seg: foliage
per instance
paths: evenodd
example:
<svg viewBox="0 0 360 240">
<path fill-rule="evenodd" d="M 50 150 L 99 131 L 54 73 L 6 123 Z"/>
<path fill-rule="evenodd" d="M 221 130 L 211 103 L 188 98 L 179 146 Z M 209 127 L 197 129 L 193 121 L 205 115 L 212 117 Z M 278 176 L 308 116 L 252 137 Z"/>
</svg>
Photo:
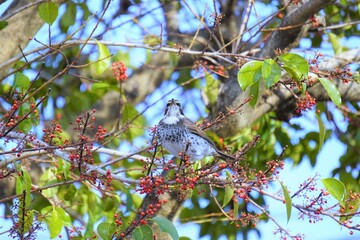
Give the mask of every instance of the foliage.
<svg viewBox="0 0 360 240">
<path fill-rule="evenodd" d="M 251 232 L 262 234 L 258 223 L 270 221 L 277 226 L 276 237 L 302 239 L 301 229 L 285 229 L 267 208 L 268 198 L 284 203 L 284 214 L 289 222 L 296 213 L 299 218 L 315 222 L 327 217 L 349 230 L 350 234 L 359 233 L 360 177 L 358 169 L 360 144 L 359 95 L 352 99 L 342 90 L 350 84 L 359 89 L 359 65 L 351 60 L 331 70 L 321 66 L 326 62 L 320 48 L 325 42 L 323 37 L 327 36 L 335 55 L 349 51 L 342 41 L 360 34 L 356 19 L 359 5 L 342 1 L 327 6 L 319 12 L 329 27 L 321 26 L 314 15 L 303 24 L 312 27 L 303 38 L 311 42 L 310 54 L 304 54 L 300 45 L 297 52 L 290 52 L 292 48 L 274 49 L 274 56 L 256 55 L 271 39 L 269 34 L 298 27 L 276 29 L 292 9 L 299 7 L 299 1 L 291 1 L 286 7 L 275 1 L 248 1 L 248 7 L 241 1 L 243 21 L 236 30 L 238 35 L 229 37 L 225 28 L 233 24 L 236 6 L 225 6 L 226 1 L 210 2 L 204 7 L 202 2 L 152 1 L 148 5 L 139 1 L 125 1 L 117 2 L 105 0 L 95 2 L 89 1 L 42 1 L 23 6 L 37 9 L 38 17 L 46 27 L 30 39 L 28 45 L 16 50 L 17 56 L 7 56 L 6 62 L 0 64 L 0 149 L 0 189 L 0 201 L 6 208 L 6 215 L 15 223 L 3 235 L 24 239 L 34 239 L 46 230 L 50 238 L 69 236 L 73 239 L 153 239 L 155 234 L 161 239 L 182 239 L 172 221 L 178 208 L 180 223 L 191 222 L 200 226 L 200 235 L 215 239 L 224 236 L 232 240 L 241 235 L 246 239 Z M 211 114 L 199 124 L 222 150 L 231 153 L 236 161 L 225 161 L 210 157 L 195 163 L 186 161 L 186 153 L 179 154 L 180 160 L 169 159 L 164 149 L 157 145 L 154 126 L 164 113 L 153 105 L 176 94 L 182 96 L 180 100 L 189 109 L 199 109 L 200 94 Z M 289 191 L 287 179 L 279 179 L 285 165 L 291 163 L 296 166 L 308 159 L 313 167 L 317 164 L 320 151 L 330 137 L 336 138 L 347 147 L 332 177 L 323 179 L 317 175 L 307 179 L 298 176 L 302 182 L 295 192 Z M 306 131 L 301 126 L 281 119 L 278 112 L 296 117 L 311 112 L 319 129 Z M 232 118 L 250 112 L 249 117 L 266 108 L 247 126 L 239 129 L 232 125 Z M 221 102 L 224 96 L 230 96 L 235 90 L 243 94 L 241 102 Z M 0 18 L 0 32 L 10 29 L 12 14 Z M 235 129 L 225 138 L 217 134 L 217 128 Z M 337 126 L 337 115 L 348 120 L 344 130 Z M 267 100 L 274 96 L 284 101 L 271 106 Z M 282 194 L 268 190 L 280 182 Z M 293 132 L 304 133 L 296 142 L 293 138 Z M 272 11 L 259 14 L 255 10 L 268 8 Z M 198 115 L 204 116 L 203 107 Z"/>
</svg>

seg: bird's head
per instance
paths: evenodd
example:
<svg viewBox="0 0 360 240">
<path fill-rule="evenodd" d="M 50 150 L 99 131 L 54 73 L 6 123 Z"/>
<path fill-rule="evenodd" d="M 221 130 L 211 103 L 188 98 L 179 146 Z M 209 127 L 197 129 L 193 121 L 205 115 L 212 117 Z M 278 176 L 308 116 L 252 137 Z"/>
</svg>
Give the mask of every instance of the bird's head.
<svg viewBox="0 0 360 240">
<path fill-rule="evenodd" d="M 172 100 L 169 100 L 166 106 L 166 107 L 163 119 L 161 120 L 166 124 L 176 124 L 180 121 L 179 120 L 185 117 L 181 107 L 181 105 L 179 101 L 174 99 L 170 99 Z"/>
<path fill-rule="evenodd" d="M 164 116 L 168 116 L 168 117 L 172 116 L 179 117 L 183 116 L 184 114 L 182 110 L 181 105 L 179 101 L 175 99 L 172 99 L 167 102 L 167 103 L 165 111 Z"/>
</svg>

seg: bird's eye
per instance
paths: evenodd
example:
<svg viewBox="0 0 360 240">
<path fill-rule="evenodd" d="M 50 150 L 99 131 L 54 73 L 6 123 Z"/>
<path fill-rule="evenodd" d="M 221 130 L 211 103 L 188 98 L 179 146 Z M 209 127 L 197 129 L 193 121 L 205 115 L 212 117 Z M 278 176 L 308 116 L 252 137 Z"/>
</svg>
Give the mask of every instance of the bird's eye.
<svg viewBox="0 0 360 240">
<path fill-rule="evenodd" d="M 176 102 L 176 105 L 180 107 L 181 107 L 181 104 L 178 102 Z"/>
</svg>

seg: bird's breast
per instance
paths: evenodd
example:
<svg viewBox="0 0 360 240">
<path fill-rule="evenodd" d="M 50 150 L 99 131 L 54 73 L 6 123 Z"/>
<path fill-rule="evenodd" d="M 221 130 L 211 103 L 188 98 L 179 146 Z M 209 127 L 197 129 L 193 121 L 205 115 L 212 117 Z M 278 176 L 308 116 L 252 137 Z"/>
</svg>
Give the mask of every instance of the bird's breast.
<svg viewBox="0 0 360 240">
<path fill-rule="evenodd" d="M 171 125 L 173 124 L 177 124 L 179 122 L 179 118 L 175 116 L 169 116 L 165 118 L 161 121 L 165 124 L 169 124 Z"/>
</svg>

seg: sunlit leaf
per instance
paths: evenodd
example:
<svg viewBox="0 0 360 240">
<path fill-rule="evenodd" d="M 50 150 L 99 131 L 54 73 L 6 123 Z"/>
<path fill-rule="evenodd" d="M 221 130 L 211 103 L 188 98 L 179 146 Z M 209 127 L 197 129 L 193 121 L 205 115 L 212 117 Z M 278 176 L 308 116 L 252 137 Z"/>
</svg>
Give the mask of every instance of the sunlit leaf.
<svg viewBox="0 0 360 240">
<path fill-rule="evenodd" d="M 325 126 L 320 116 L 316 114 L 317 120 L 318 120 L 319 130 L 319 151 L 320 151 L 323 145 L 325 138 L 326 131 Z"/>
<path fill-rule="evenodd" d="M 279 81 L 281 77 L 281 69 L 279 65 L 272 59 L 265 59 L 262 65 L 262 76 L 264 80 L 266 87 L 269 88 Z"/>
<path fill-rule="evenodd" d="M 33 211 L 29 210 L 30 200 L 31 183 L 31 179 L 29 174 L 25 169 L 21 168 L 21 176 L 17 176 L 16 181 L 16 194 L 20 194 L 22 197 L 19 198 L 19 206 L 23 206 L 19 208 L 17 213 L 19 221 L 20 222 L 24 221 L 23 222 L 24 226 L 24 230 L 25 232 L 29 231 L 33 222 Z"/>
<path fill-rule="evenodd" d="M 49 229 L 50 234 L 50 238 L 54 238 L 58 236 L 60 233 L 63 226 L 63 222 L 56 208 L 52 206 L 50 206 L 43 209 L 42 210 L 42 214 L 46 215 L 45 216 L 45 221 Z"/>
<path fill-rule="evenodd" d="M 111 61 L 110 57 L 111 55 L 108 49 L 105 45 L 101 43 L 96 40 L 97 45 L 98 47 L 98 51 L 99 53 L 97 61 L 95 64 L 95 66 L 97 74 L 100 74 L 107 70 L 110 65 L 110 61 Z"/>
<path fill-rule="evenodd" d="M 173 240 L 178 240 L 179 238 L 179 237 L 178 233 L 176 229 L 172 223 L 172 222 L 167 219 L 166 218 L 157 216 L 151 219 L 158 224 L 161 230 L 162 231 L 167 233 L 171 236 Z"/>
<path fill-rule="evenodd" d="M 114 87 L 112 86 L 114 85 L 108 84 L 110 83 L 100 82 L 96 82 L 98 83 L 93 83 L 91 86 L 91 90 L 94 91 L 101 89 L 105 89 L 109 90 Z"/>
<path fill-rule="evenodd" d="M 58 161 L 57 175 L 58 174 L 64 175 L 65 179 L 67 179 L 69 175 L 70 171 L 70 165 L 71 167 L 70 163 L 65 161 L 60 158 Z"/>
<path fill-rule="evenodd" d="M 286 208 L 287 218 L 287 222 L 289 222 L 291 216 L 292 206 L 292 200 L 286 187 L 280 182 L 283 192 L 285 200 Z"/>
<path fill-rule="evenodd" d="M 305 82 L 301 82 L 301 94 L 304 95 L 305 95 L 305 94 L 307 90 L 307 86 Z"/>
<path fill-rule="evenodd" d="M 327 179 L 322 179 L 322 181 L 325 187 L 330 194 L 344 207 L 345 205 L 345 200 L 344 202 L 347 193 L 344 184 L 338 180 L 334 178 L 325 178 Z"/>
<path fill-rule="evenodd" d="M 262 78 L 262 74 L 261 69 L 263 62 L 254 60 L 246 63 L 241 67 L 238 73 L 238 82 L 242 90 L 244 91 L 250 86 L 257 82 Z"/>
<path fill-rule="evenodd" d="M 151 34 L 147 35 L 145 35 L 144 38 L 144 44 L 149 45 L 147 46 L 153 47 L 158 46 L 161 42 L 161 38 L 159 36 Z"/>
<path fill-rule="evenodd" d="M 125 52 L 121 51 L 117 51 L 112 57 L 113 61 L 115 62 L 119 62 L 119 61 L 123 62 L 125 66 L 130 67 L 131 65 L 130 58 L 129 54 L 131 53 L 128 51 Z M 150 51 L 149 49 L 148 51 Z"/>
<path fill-rule="evenodd" d="M 88 211 L 89 209 L 88 215 L 89 213 L 89 219 L 87 224 L 86 227 L 84 234 L 84 238 L 87 239 L 93 238 L 92 237 L 93 235 L 94 225 L 97 220 L 97 217 L 95 213 L 94 212 L 98 209 L 96 208 L 90 207 L 93 205 L 89 205 Z"/>
<path fill-rule="evenodd" d="M 327 33 L 327 34 L 329 38 L 329 40 L 331 44 L 335 54 L 336 55 L 342 52 L 342 46 L 340 42 L 340 38 L 338 36 L 331 32 Z"/>
<path fill-rule="evenodd" d="M 145 125 L 146 121 L 143 115 L 140 115 L 133 121 L 131 126 L 124 134 L 127 138 L 129 140 L 133 140 L 135 137 L 140 136 L 144 134 L 144 130 L 143 126 Z M 131 104 L 125 104 L 123 108 L 121 123 L 125 124 L 129 121 L 130 121 L 138 115 L 138 112 L 135 107 Z"/>
<path fill-rule="evenodd" d="M 291 53 L 285 53 L 287 54 L 280 55 L 279 58 L 284 64 L 283 69 L 293 78 L 298 81 L 302 79 L 307 79 L 308 77 L 309 71 L 309 67 L 308 63 L 305 58 L 304 58 L 299 55 Z"/>
<path fill-rule="evenodd" d="M 318 78 L 321 84 L 322 84 L 330 98 L 333 102 L 333 103 L 339 107 L 341 106 L 342 102 L 341 96 L 340 93 L 335 85 L 330 81 L 326 78 Z"/>
<path fill-rule="evenodd" d="M 345 209 L 343 213 L 345 214 L 349 214 L 348 216 L 344 217 L 340 217 L 340 222 L 343 222 L 350 219 L 354 217 L 356 215 L 350 215 L 357 212 L 360 207 L 360 199 L 358 198 L 353 198 L 348 197 L 348 198 L 345 202 L 346 204 Z"/>
<path fill-rule="evenodd" d="M 234 194 L 234 188 L 229 185 L 227 185 L 226 184 L 225 191 L 222 207 L 225 207 L 231 200 Z M 231 173 L 230 174 L 227 170 L 226 172 L 226 179 L 229 181 L 231 181 L 232 178 Z"/>
<path fill-rule="evenodd" d="M 59 216 L 62 221 L 62 224 L 66 226 L 70 226 L 72 223 L 70 215 L 62 208 L 60 207 L 55 207 L 56 210 Z"/>
<path fill-rule="evenodd" d="M 238 201 L 233 200 L 235 201 L 233 201 L 234 206 L 233 209 L 234 213 L 234 217 L 236 217 L 238 214 L 239 210 L 239 206 L 240 206 Z"/>
<path fill-rule="evenodd" d="M 44 21 L 50 25 L 55 21 L 58 15 L 58 6 L 54 2 L 48 1 L 50 2 L 47 2 L 40 4 L 38 11 L 39 15 Z"/>
<path fill-rule="evenodd" d="M 16 194 L 23 194 L 25 190 L 25 193 L 26 205 L 30 204 L 30 194 L 32 185 L 31 178 L 28 172 L 23 168 L 21 168 L 21 176 L 18 176 L 16 182 Z"/>
<path fill-rule="evenodd" d="M 206 85 L 204 89 L 204 91 L 208 99 L 210 104 L 211 104 L 217 101 L 218 93 L 219 80 L 218 82 L 211 74 L 207 74 L 205 77 Z"/>
<path fill-rule="evenodd" d="M 136 227 L 132 233 L 132 238 L 135 240 L 153 240 L 153 231 L 151 227 L 147 225 L 144 225 Z"/>
</svg>

